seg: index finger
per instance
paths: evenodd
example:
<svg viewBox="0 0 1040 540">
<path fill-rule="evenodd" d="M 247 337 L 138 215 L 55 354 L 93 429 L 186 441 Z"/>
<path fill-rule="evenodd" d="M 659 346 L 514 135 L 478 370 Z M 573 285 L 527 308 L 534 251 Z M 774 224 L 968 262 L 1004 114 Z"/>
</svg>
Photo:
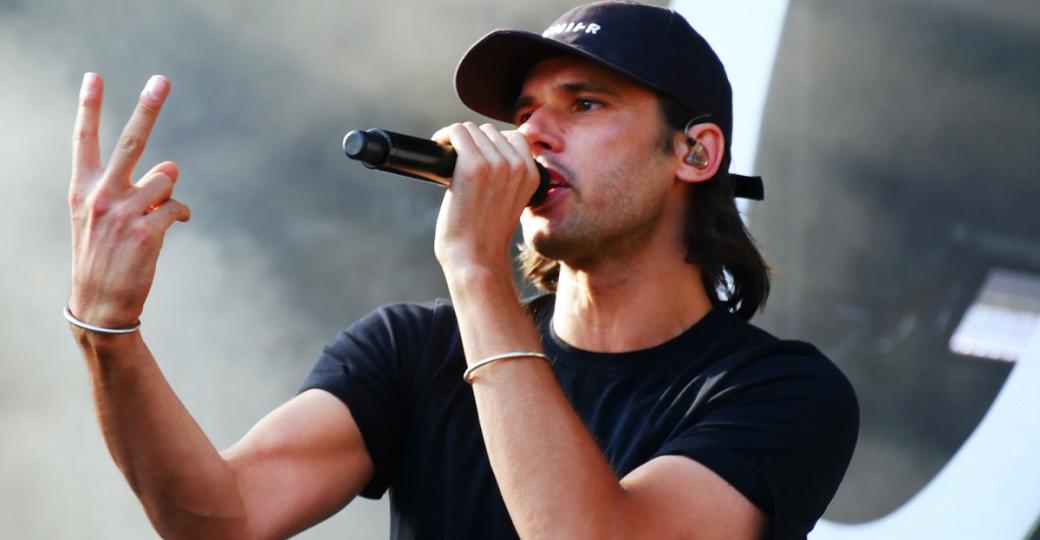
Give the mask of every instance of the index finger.
<svg viewBox="0 0 1040 540">
<path fill-rule="evenodd" d="M 516 130 L 502 131 L 502 135 L 513 148 L 517 154 L 523 158 L 529 172 L 534 176 L 540 176 L 530 144 L 526 137 L 520 132 Z"/>
<path fill-rule="evenodd" d="M 450 134 L 452 130 L 458 123 L 443 127 L 437 130 L 430 138 L 435 141 L 441 144 L 446 145 L 450 145 Z"/>
<path fill-rule="evenodd" d="M 141 94 L 136 107 L 121 134 L 108 165 L 104 182 L 108 184 L 119 183 L 130 187 L 132 172 L 145 147 L 152 128 L 170 88 L 169 82 L 162 75 L 152 75 Z"/>
<path fill-rule="evenodd" d="M 101 169 L 98 141 L 98 128 L 103 89 L 103 82 L 99 75 L 95 73 L 89 72 L 84 74 L 79 95 L 79 104 L 73 131 L 73 182 L 81 179 Z"/>
</svg>

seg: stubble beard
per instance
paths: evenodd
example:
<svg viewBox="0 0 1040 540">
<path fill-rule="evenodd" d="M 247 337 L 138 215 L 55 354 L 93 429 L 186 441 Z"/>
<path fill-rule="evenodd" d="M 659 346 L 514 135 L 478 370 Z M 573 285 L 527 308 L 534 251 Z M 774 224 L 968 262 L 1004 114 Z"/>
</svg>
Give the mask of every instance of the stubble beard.
<svg viewBox="0 0 1040 540">
<path fill-rule="evenodd" d="M 574 268 L 589 268 L 606 259 L 619 259 L 644 246 L 661 222 L 666 202 L 663 193 L 634 192 L 626 188 L 639 180 L 647 167 L 653 167 L 657 163 L 647 163 L 645 167 L 630 166 L 624 169 L 612 168 L 610 175 L 596 186 L 596 194 L 581 191 L 582 183 L 577 181 L 578 188 L 570 194 L 575 199 L 564 221 L 548 231 L 537 231 L 524 241 L 542 257 L 562 262 Z M 660 156 L 659 150 L 653 148 L 654 154 Z"/>
</svg>

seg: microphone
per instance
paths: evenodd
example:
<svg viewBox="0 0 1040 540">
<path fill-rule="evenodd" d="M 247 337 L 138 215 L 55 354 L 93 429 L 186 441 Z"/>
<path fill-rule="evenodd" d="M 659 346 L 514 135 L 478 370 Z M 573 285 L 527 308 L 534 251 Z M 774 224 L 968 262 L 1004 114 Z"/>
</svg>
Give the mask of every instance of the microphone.
<svg viewBox="0 0 1040 540">
<path fill-rule="evenodd" d="M 443 145 L 432 140 L 393 132 L 381 129 L 353 130 L 347 133 L 343 140 L 343 150 L 347 157 L 360 161 L 366 167 L 393 173 L 437 184 L 446 188 L 450 184 L 457 157 L 456 153 L 451 146 Z M 536 163 L 540 177 L 540 184 L 527 205 L 532 206 L 540 204 L 544 199 L 551 186 L 548 171 L 541 165 Z"/>
</svg>

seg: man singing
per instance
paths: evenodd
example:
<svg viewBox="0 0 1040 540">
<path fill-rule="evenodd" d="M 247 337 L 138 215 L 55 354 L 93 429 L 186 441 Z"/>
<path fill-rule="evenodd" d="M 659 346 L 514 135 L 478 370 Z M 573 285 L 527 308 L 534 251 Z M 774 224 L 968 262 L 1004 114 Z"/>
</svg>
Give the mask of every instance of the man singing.
<svg viewBox="0 0 1040 540">
<path fill-rule="evenodd" d="M 600 2 L 574 8 L 540 34 L 502 29 L 485 36 L 464 55 L 455 76 L 461 100 L 476 112 L 517 126 L 512 131 L 466 122 L 443 128 L 433 138 L 454 147 L 459 159 L 438 218 L 434 248 L 450 292 L 450 301 L 385 306 L 347 328 L 325 349 L 299 395 L 269 414 L 231 448 L 218 453 L 165 381 L 137 330 L 164 233 L 174 221 L 188 221 L 188 207 L 170 197 L 179 169 L 171 162 L 160 163 L 135 184 L 130 176 L 170 86 L 162 76 L 150 79 L 106 169 L 100 162 L 97 135 L 102 81 L 94 74 L 85 75 L 76 127 L 70 200 L 73 226 L 73 291 L 65 313 L 87 359 L 102 430 L 115 459 L 160 535 L 176 538 L 282 538 L 331 516 L 355 496 L 378 497 L 390 490 L 393 538 L 804 538 L 834 495 L 851 457 L 858 430 L 858 407 L 848 380 L 818 351 L 807 343 L 779 340 L 746 322 L 767 300 L 768 270 L 737 214 L 734 196 L 761 198 L 761 180 L 730 174 L 731 91 L 723 66 L 706 41 L 675 11 L 628 2 Z M 549 293 L 529 301 L 518 300 L 508 248 L 518 221 L 523 231 L 522 270 Z M 544 201 L 527 207 L 538 182 L 536 162 L 548 169 L 553 185 Z"/>
</svg>

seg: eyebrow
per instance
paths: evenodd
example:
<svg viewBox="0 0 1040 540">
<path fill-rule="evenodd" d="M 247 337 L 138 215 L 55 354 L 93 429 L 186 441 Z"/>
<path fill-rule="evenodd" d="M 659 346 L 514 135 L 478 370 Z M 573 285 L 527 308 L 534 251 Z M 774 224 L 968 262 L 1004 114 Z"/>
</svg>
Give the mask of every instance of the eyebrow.
<svg viewBox="0 0 1040 540">
<path fill-rule="evenodd" d="M 556 85 L 555 89 L 567 94 L 572 94 L 591 93 L 605 95 L 613 97 L 621 97 L 620 93 L 605 85 L 595 81 L 587 80 L 582 81 L 564 82 Z M 514 113 L 519 110 L 533 104 L 534 98 L 529 95 L 522 95 L 517 98 L 512 109 Z"/>
</svg>

